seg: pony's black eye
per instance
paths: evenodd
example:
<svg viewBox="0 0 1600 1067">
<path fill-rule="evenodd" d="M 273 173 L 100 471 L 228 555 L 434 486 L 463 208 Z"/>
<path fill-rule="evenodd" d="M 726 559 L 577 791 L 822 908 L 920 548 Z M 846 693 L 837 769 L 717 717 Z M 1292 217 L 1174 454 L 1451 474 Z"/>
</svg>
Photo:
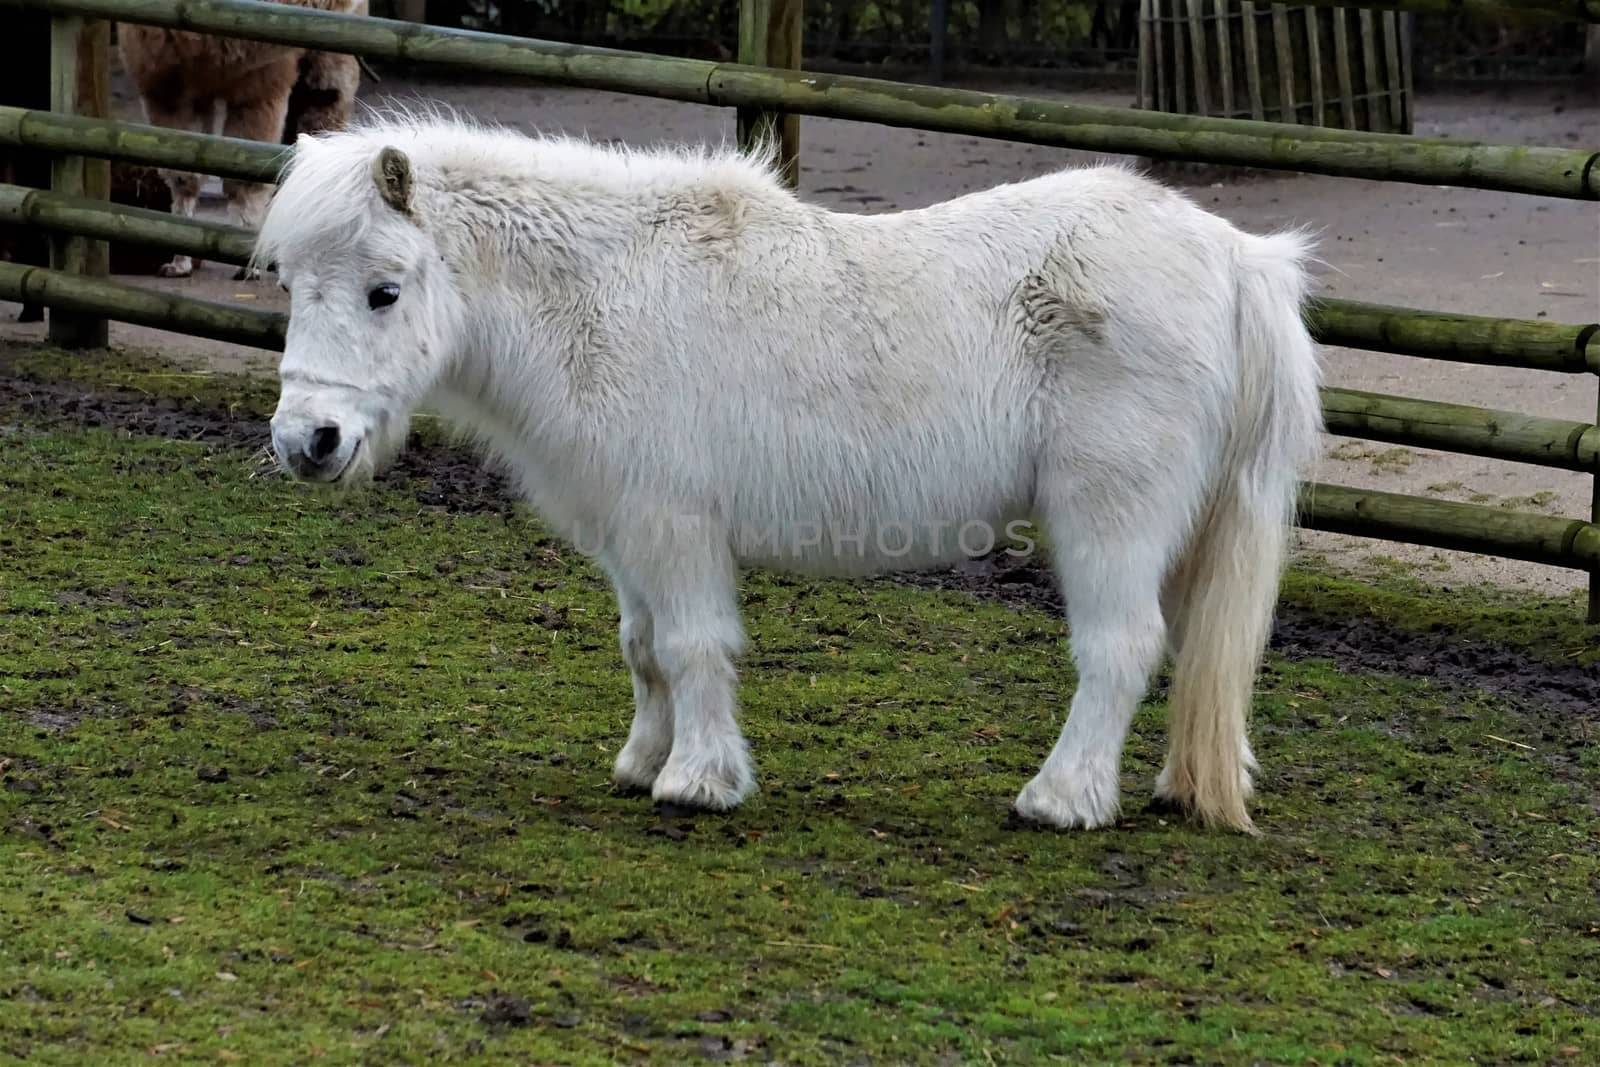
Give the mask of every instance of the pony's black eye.
<svg viewBox="0 0 1600 1067">
<path fill-rule="evenodd" d="M 384 284 L 371 289 L 368 294 L 368 300 L 369 308 L 375 310 L 392 305 L 397 301 L 400 291 L 399 286 L 394 284 Z"/>
</svg>

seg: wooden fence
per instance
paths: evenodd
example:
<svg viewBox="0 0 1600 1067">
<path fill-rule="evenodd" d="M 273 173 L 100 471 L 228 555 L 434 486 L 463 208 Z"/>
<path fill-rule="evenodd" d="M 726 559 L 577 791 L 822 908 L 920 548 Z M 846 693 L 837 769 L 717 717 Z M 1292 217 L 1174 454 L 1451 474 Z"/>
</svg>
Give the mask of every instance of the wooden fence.
<svg viewBox="0 0 1600 1067">
<path fill-rule="evenodd" d="M 1402 12 L 1232 0 L 1140 0 L 1139 106 L 1172 113 L 1263 119 L 1393 133 L 1412 133 L 1413 90 L 1408 16 Z"/>
<path fill-rule="evenodd" d="M 1600 200 L 1600 151 L 1479 144 L 1240 119 L 1186 116 L 797 71 L 799 2 L 743 0 L 742 63 L 726 64 L 597 49 L 307 10 L 253 0 L 0 0 L 0 6 L 44 9 L 57 18 L 56 55 L 80 45 L 99 19 L 133 22 L 736 108 L 747 134 L 778 130 L 791 176 L 799 165 L 796 115 L 807 114 L 1081 149 L 1587 200 Z M 53 191 L 0 186 L 0 221 L 21 222 L 84 245 L 115 240 L 237 264 L 248 258 L 253 235 L 232 227 L 108 204 L 92 186 L 74 178 L 73 160 L 120 160 L 270 182 L 286 161 L 284 147 L 74 115 L 58 100 L 48 112 L 0 106 L 0 143 L 44 150 L 63 158 Z M 1590 574 L 1589 621 L 1600 622 L 1600 484 L 1587 519 L 1564 518 L 1316 483 L 1303 487 L 1301 524 L 1311 528 L 1495 555 L 1584 570 Z M 1600 374 L 1600 326 L 1462 315 L 1327 299 L 1310 309 L 1311 326 L 1322 343 L 1422 357 L 1577 374 Z M 1600 430 L 1597 425 L 1329 387 L 1322 393 L 1327 429 L 1336 434 L 1600 474 Z M 77 334 L 91 344 L 94 324 L 108 318 L 270 349 L 282 349 L 285 317 L 111 282 L 90 257 L 63 261 L 63 271 L 0 262 L 0 298 L 40 302 L 80 326 Z M 1417 11 L 1502 8 L 1600 22 L 1599 0 L 1387 0 L 1370 6 Z M 792 65 L 788 68 L 759 65 L 769 58 Z"/>
</svg>

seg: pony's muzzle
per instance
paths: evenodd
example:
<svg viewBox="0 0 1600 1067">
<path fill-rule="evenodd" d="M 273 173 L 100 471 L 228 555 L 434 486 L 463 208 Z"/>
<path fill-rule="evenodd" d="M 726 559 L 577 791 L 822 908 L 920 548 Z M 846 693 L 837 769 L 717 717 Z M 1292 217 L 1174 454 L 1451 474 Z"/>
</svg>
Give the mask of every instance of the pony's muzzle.
<svg viewBox="0 0 1600 1067">
<path fill-rule="evenodd" d="M 282 419 L 281 415 L 274 417 L 272 428 L 273 447 L 279 462 L 284 468 L 303 480 L 324 482 L 337 480 L 350 465 L 360 444 L 359 438 L 352 440 L 333 422 L 302 418 Z"/>
</svg>

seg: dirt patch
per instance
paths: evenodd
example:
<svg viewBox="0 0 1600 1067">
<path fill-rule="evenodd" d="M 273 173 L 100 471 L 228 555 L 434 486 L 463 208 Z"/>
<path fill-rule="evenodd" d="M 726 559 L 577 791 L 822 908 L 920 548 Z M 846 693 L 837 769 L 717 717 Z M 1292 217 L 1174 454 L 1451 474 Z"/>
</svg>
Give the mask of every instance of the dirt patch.
<svg viewBox="0 0 1600 1067">
<path fill-rule="evenodd" d="M 153 398 L 132 390 L 86 389 L 80 385 L 0 377 L 0 428 L 19 421 L 34 429 L 70 427 L 98 428 L 245 450 L 259 455 L 264 474 L 274 470 L 268 454 L 271 433 L 265 420 L 231 415 L 200 403 L 171 397 Z M 414 435 L 413 443 L 378 480 L 387 485 L 410 485 L 420 505 L 456 513 L 507 512 L 515 500 L 502 477 L 484 467 L 480 460 L 460 450 L 424 443 Z"/>
<path fill-rule="evenodd" d="M 1282 605 L 1278 611 L 1270 643 L 1272 650 L 1293 659 L 1328 658 L 1344 670 L 1431 678 L 1439 684 L 1470 690 L 1476 689 L 1554 709 L 1590 714 L 1600 703 L 1600 663 L 1556 665 L 1528 653 L 1461 635 L 1446 625 L 1423 632 L 1410 631 L 1373 618 L 1328 616 L 1300 606 Z M 1058 614 L 1066 608 L 1048 566 L 1039 558 L 999 554 L 968 561 L 952 570 L 898 577 L 894 580 L 914 586 L 954 590 Z"/>
<path fill-rule="evenodd" d="M 82 719 L 82 713 L 76 709 L 56 707 L 58 708 L 36 708 L 24 713 L 21 718 L 30 726 L 37 729 L 54 732 L 63 731 L 69 729 Z"/>
</svg>

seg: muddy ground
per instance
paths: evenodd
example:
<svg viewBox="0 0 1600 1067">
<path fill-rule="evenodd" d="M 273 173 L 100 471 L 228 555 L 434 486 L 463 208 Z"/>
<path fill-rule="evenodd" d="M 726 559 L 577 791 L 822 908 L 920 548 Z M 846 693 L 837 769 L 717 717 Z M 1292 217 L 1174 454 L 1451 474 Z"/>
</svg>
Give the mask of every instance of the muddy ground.
<svg viewBox="0 0 1600 1067">
<path fill-rule="evenodd" d="M 1250 229 L 1308 226 L 1320 234 L 1321 286 L 1328 295 L 1442 310 L 1578 322 L 1600 319 L 1600 211 L 1592 204 L 1474 190 L 1295 175 L 1250 177 L 1218 173 L 1216 182 L 1190 176 L 1183 179 L 1199 202 Z M 988 186 L 1092 160 L 1085 153 L 807 117 L 802 122 L 802 195 L 843 212 L 882 212 L 914 208 Z M 584 90 L 407 78 L 390 73 L 362 87 L 364 102 L 442 101 L 472 116 L 529 130 L 559 131 L 636 144 L 725 141 L 733 135 L 731 115 L 722 109 Z M 1315 479 L 1569 517 L 1589 514 L 1592 479 L 1580 474 L 1330 437 Z M 1588 421 L 1596 417 L 1596 384 L 1592 377 L 1460 365 L 1328 348 L 1326 376 L 1332 385 Z M 1488 86 L 1481 90 L 1426 94 L 1417 101 L 1418 134 L 1505 143 L 1600 146 L 1600 99 L 1567 85 Z M 1481 582 L 1558 594 L 1582 587 L 1584 574 L 1541 565 L 1318 533 L 1303 533 L 1301 549 L 1358 572 L 1399 572 L 1450 587 Z M 271 357 L 251 350 L 116 325 L 116 342 L 147 345 L 202 366 L 272 372 Z M 138 279 L 139 284 L 262 308 L 281 306 L 281 295 L 272 283 L 233 283 L 230 268 L 211 264 L 190 280 Z M 1071 92 L 993 82 L 970 87 L 1021 91 L 1096 104 L 1131 105 L 1130 93 L 1103 89 Z M 43 329 L 0 321 L 0 338 L 38 338 Z M 118 108 L 132 118 L 137 106 L 119 81 Z M 16 306 L 0 305 L 0 320 L 10 319 Z"/>
<path fill-rule="evenodd" d="M 1041 1063 L 1581 1063 L 1600 1042 L 1594 843 L 1597 839 L 1594 641 L 1562 602 L 1418 597 L 1394 579 L 1369 588 L 1296 569 L 1252 711 L 1260 763 L 1256 838 L 1200 831 L 1147 801 L 1166 743 L 1158 696 L 1136 715 L 1127 746 L 1122 818 L 1103 834 L 1022 833 L 1006 810 L 1055 738 L 1075 684 L 1056 598 L 1039 568 L 1002 557 L 898 581 L 834 582 L 752 573 L 740 590 L 751 650 L 741 663 L 741 711 L 763 775 L 759 796 L 731 815 L 683 817 L 607 784 L 632 698 L 616 641 L 616 604 L 602 577 L 515 508 L 504 486 L 421 421 L 409 454 L 383 484 L 337 502 L 275 476 L 263 456 L 271 383 L 217 378 L 131 358 L 0 348 L 0 957 L 0 1055 L 36 1062 L 308 1063 Z"/>
</svg>

